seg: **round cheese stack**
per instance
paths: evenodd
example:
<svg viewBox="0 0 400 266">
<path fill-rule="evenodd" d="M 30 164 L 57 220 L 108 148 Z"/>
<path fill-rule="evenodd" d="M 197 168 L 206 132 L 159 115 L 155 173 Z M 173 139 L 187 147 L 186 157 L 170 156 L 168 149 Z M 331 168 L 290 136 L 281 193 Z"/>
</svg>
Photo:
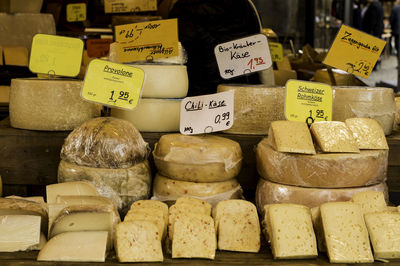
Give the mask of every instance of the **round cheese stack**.
<svg viewBox="0 0 400 266">
<path fill-rule="evenodd" d="M 99 116 L 101 107 L 98 105 L 84 101 L 80 96 L 82 82 L 75 80 L 65 80 L 57 79 L 53 80 L 37 79 L 13 79 L 11 83 L 10 100 L 10 122 L 12 127 L 17 128 L 33 130 L 46 130 L 50 131 L 67 130 L 71 130 L 86 121 L 94 117 Z"/>
<path fill-rule="evenodd" d="M 284 111 L 285 91 L 285 87 L 268 87 L 264 85 L 246 85 L 229 84 L 225 85 L 219 85 L 216 92 L 222 92 L 230 90 L 234 90 L 234 122 L 232 127 L 224 132 L 228 133 L 243 134 L 257 134 L 264 135 L 268 134 L 270 123 L 277 120 L 285 120 Z"/>
<path fill-rule="evenodd" d="M 353 87 L 334 87 L 333 112 L 333 120 L 338 121 L 344 121 L 348 118 L 359 117 L 376 119 L 382 127 L 386 135 L 391 134 L 395 117 L 396 109 L 393 90 L 389 88 L 375 88 Z"/>
<path fill-rule="evenodd" d="M 242 154 L 240 146 L 238 143 L 229 139 L 211 135 L 192 136 L 177 134 L 168 134 L 162 136 L 159 141 L 155 146 L 153 153 L 154 162 L 159 172 L 163 175 L 173 179 L 185 181 L 198 182 L 218 182 L 228 180 L 233 178 L 240 172 L 242 161 Z"/>
<path fill-rule="evenodd" d="M 375 185 L 352 188 L 334 188 L 330 189 L 322 188 L 307 188 L 280 184 L 268 181 L 260 177 L 256 192 L 256 204 L 260 213 L 262 213 L 264 205 L 278 203 L 292 203 L 301 204 L 309 207 L 310 208 L 315 207 L 327 202 L 336 201 L 347 201 L 351 200 L 352 196 L 357 193 L 363 191 L 379 191 L 383 192 L 387 202 L 388 200 L 388 190 L 385 182 Z"/>
<path fill-rule="evenodd" d="M 278 183 L 290 185 L 307 187 L 334 188 L 355 187 L 381 183 L 386 179 L 386 173 L 388 162 L 388 150 L 361 150 L 360 153 L 329 153 L 310 155 L 291 153 L 287 153 L 276 151 L 268 144 L 268 139 L 266 137 L 258 144 L 256 153 L 257 167 L 259 174 L 264 178 Z"/>
<path fill-rule="evenodd" d="M 181 99 L 163 99 L 145 98 L 141 98 L 139 103 L 135 109 L 130 111 L 114 108 L 111 111 L 111 116 L 126 120 L 130 122 L 141 132 L 172 132 L 179 131 L 180 123 L 180 111 Z"/>
</svg>

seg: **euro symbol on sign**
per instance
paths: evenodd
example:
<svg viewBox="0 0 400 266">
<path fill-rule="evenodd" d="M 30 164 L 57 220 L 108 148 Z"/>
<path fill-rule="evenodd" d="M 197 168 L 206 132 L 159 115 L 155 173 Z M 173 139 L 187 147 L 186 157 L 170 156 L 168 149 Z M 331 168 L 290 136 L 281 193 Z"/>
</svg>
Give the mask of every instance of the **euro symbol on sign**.
<svg viewBox="0 0 400 266">
<path fill-rule="evenodd" d="M 129 104 L 132 104 L 133 100 L 131 98 L 129 101 Z"/>
</svg>

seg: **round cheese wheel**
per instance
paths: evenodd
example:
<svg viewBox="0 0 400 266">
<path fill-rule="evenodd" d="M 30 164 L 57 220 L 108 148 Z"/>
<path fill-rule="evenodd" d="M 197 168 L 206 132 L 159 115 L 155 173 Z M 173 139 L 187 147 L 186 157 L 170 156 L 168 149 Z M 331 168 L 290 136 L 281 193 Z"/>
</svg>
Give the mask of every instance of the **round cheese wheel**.
<svg viewBox="0 0 400 266">
<path fill-rule="evenodd" d="M 268 87 L 264 85 L 250 85 L 224 84 L 217 87 L 217 92 L 222 92 L 232 90 L 234 91 L 234 122 L 232 127 L 224 132 L 238 134 L 257 134 L 264 135 L 268 134 L 270 123 L 277 120 L 285 120 L 284 111 L 285 90 L 284 87 Z"/>
<path fill-rule="evenodd" d="M 261 177 L 278 183 L 297 186 L 310 187 L 340 188 L 347 187 L 355 187 L 381 183 L 386 179 L 386 174 L 388 162 L 388 150 L 361 150 L 359 154 L 353 153 L 328 153 L 312 155 L 279 152 L 274 150 L 268 143 L 268 139 L 264 138 L 257 146 L 256 157 L 258 171 Z"/>
<path fill-rule="evenodd" d="M 10 123 L 12 127 L 17 128 L 33 130 L 46 130 L 50 131 L 67 130 L 71 130 L 88 120 L 92 118 L 100 115 L 101 106 L 83 100 L 80 95 L 82 85 L 82 81 L 56 79 L 52 80 L 38 79 L 13 79 L 11 83 L 10 100 Z"/>
<path fill-rule="evenodd" d="M 174 132 L 179 131 L 180 123 L 180 111 L 181 99 L 165 99 L 145 98 L 141 98 L 139 103 L 135 109 L 131 111 L 114 108 L 111 111 L 111 116 L 126 120 L 130 122 L 141 132 Z"/>
<path fill-rule="evenodd" d="M 333 90 L 334 97 L 333 98 L 333 120 L 338 121 L 344 121 L 348 118 L 358 117 L 367 118 L 371 118 L 377 120 L 382 127 L 386 135 L 391 134 L 395 117 L 396 109 L 393 89 L 387 88 L 376 88 L 354 87 L 334 87 Z"/>
<path fill-rule="evenodd" d="M 138 130 L 130 123 L 124 120 L 110 117 L 102 117 L 90 120 L 84 123 L 71 132 L 66 139 L 61 150 L 61 159 L 71 163 L 83 166 L 102 168 L 128 168 L 134 166 L 137 162 L 142 162 L 147 159 L 149 152 L 149 146 L 143 139 Z"/>
<path fill-rule="evenodd" d="M 163 135 L 155 146 L 153 153 L 154 162 L 159 172 L 163 175 L 170 178 L 178 180 L 194 182 L 218 182 L 228 180 L 233 178 L 240 172 L 242 161 L 242 154 L 240 146 L 238 143 L 229 139 L 208 134 L 193 136 L 177 134 L 171 134 Z"/>
<path fill-rule="evenodd" d="M 380 191 L 384 193 L 386 201 L 388 201 L 388 189 L 385 182 L 375 185 L 352 188 L 334 188 L 330 189 L 322 188 L 308 188 L 279 184 L 260 178 L 256 191 L 256 204 L 260 213 L 262 213 L 264 205 L 278 203 L 292 203 L 301 204 L 309 207 L 310 208 L 316 207 L 324 203 L 334 201 L 347 201 L 351 200 L 352 196 L 357 193 L 363 191 Z"/>
</svg>

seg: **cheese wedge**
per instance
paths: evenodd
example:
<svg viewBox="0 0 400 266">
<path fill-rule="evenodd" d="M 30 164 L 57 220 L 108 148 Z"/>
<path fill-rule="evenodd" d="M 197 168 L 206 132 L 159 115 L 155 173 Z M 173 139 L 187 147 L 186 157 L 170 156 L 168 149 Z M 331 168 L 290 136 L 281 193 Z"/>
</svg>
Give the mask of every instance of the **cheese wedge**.
<svg viewBox="0 0 400 266">
<path fill-rule="evenodd" d="M 131 205 L 130 210 L 131 210 L 139 208 L 153 208 L 161 210 L 163 214 L 165 223 L 168 224 L 168 205 L 160 201 L 154 200 L 140 200 L 135 202 Z"/>
<path fill-rule="evenodd" d="M 165 222 L 163 213 L 160 209 L 152 208 L 134 208 L 129 211 L 126 215 L 124 219 L 124 221 L 149 221 L 155 224 L 157 227 L 159 235 L 162 239 L 166 236 L 167 230 L 167 225 Z"/>
<path fill-rule="evenodd" d="M 319 205 L 318 207 L 314 207 L 310 209 L 311 213 L 311 216 L 314 230 L 317 240 L 318 250 L 321 252 L 326 252 L 326 247 L 324 234 L 323 227 L 322 223 L 320 210 Z"/>
<path fill-rule="evenodd" d="M 352 131 L 354 139 L 356 140 L 359 149 L 389 149 L 386 139 L 385 134 L 380 124 L 376 120 L 368 118 L 350 118 L 345 120 L 347 127 Z"/>
<path fill-rule="evenodd" d="M 57 201 L 57 196 L 60 195 L 85 195 L 98 196 L 98 192 L 95 186 L 92 184 L 88 182 L 80 181 L 76 181 L 74 182 L 68 182 L 48 185 L 46 186 L 47 202 L 49 204 L 56 203 Z"/>
<path fill-rule="evenodd" d="M 212 207 L 209 203 L 200 199 L 195 198 L 191 197 L 181 197 L 177 199 L 175 203 L 177 205 L 181 205 L 190 204 L 198 207 L 204 209 L 204 213 L 208 215 L 211 215 L 211 211 Z"/>
<path fill-rule="evenodd" d="M 354 202 L 360 205 L 362 210 L 364 214 L 372 212 L 379 212 L 386 211 L 387 209 L 387 203 L 386 205 L 385 197 L 383 193 L 379 191 L 362 191 L 364 192 L 359 192 L 353 195 L 352 200 L 352 202 Z"/>
</svg>

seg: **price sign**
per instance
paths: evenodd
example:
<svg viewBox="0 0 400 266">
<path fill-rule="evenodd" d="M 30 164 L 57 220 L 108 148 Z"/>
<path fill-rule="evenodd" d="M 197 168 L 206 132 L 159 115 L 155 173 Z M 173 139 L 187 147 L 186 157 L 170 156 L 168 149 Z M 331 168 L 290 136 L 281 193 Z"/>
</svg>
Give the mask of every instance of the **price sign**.
<svg viewBox="0 0 400 266">
<path fill-rule="evenodd" d="M 86 100 L 106 105 L 112 107 L 117 107 L 130 110 L 134 109 L 136 107 L 140 97 L 144 80 L 144 71 L 141 69 L 97 59 L 94 59 L 89 63 L 85 77 L 81 95 Z"/>
<path fill-rule="evenodd" d="M 157 0 L 104 0 L 105 13 L 119 13 L 134 12 L 155 11 L 157 10 Z"/>
<path fill-rule="evenodd" d="M 274 42 L 268 42 L 269 46 L 271 55 L 272 61 L 276 62 L 280 62 L 283 61 L 283 49 L 282 44 Z"/>
<path fill-rule="evenodd" d="M 332 121 L 332 95 L 333 95 L 331 86 L 321 83 L 312 82 L 296 80 L 290 80 L 286 83 L 285 100 L 285 116 L 287 120 L 296 121 L 307 122 L 308 126 L 317 121 Z"/>
<path fill-rule="evenodd" d="M 40 34 L 36 34 L 33 39 L 29 64 L 29 69 L 34 73 L 46 74 L 54 76 L 56 75 L 61 76 L 74 77 L 78 75 L 80 70 L 83 52 L 83 41 L 77 38 L 64 37 L 60 36 Z"/>
<path fill-rule="evenodd" d="M 188 135 L 208 133 L 230 129 L 233 125 L 234 97 L 234 91 L 227 91 L 225 92 L 194 97 L 187 97 L 182 100 L 180 118 L 180 132 L 183 134 Z"/>
<path fill-rule="evenodd" d="M 66 9 L 66 18 L 68 22 L 74 22 L 85 21 L 86 19 L 86 4 L 84 3 L 78 3 L 74 4 L 67 4 Z"/>
<path fill-rule="evenodd" d="M 118 62 L 129 62 L 160 58 L 175 56 L 179 56 L 178 45 L 178 36 L 177 19 L 169 19 L 167 20 L 161 20 L 123 25 L 115 27 L 115 31 L 117 47 L 117 57 Z"/>
<path fill-rule="evenodd" d="M 234 77 L 259 71 L 269 68 L 272 64 L 267 38 L 264 34 L 260 34 L 255 35 L 240 39 L 235 40 L 217 45 L 214 50 L 221 77 L 225 79 L 229 79 Z"/>
<path fill-rule="evenodd" d="M 323 63 L 330 66 L 344 70 L 349 73 L 365 78 L 368 78 L 385 46 L 386 42 L 385 41 L 345 25 L 342 25 Z"/>
<path fill-rule="evenodd" d="M 104 57 L 108 55 L 109 53 L 110 48 L 110 44 L 113 42 L 112 39 L 90 39 L 86 41 L 87 51 L 88 56 L 91 57 L 99 58 L 100 57 Z"/>
</svg>

